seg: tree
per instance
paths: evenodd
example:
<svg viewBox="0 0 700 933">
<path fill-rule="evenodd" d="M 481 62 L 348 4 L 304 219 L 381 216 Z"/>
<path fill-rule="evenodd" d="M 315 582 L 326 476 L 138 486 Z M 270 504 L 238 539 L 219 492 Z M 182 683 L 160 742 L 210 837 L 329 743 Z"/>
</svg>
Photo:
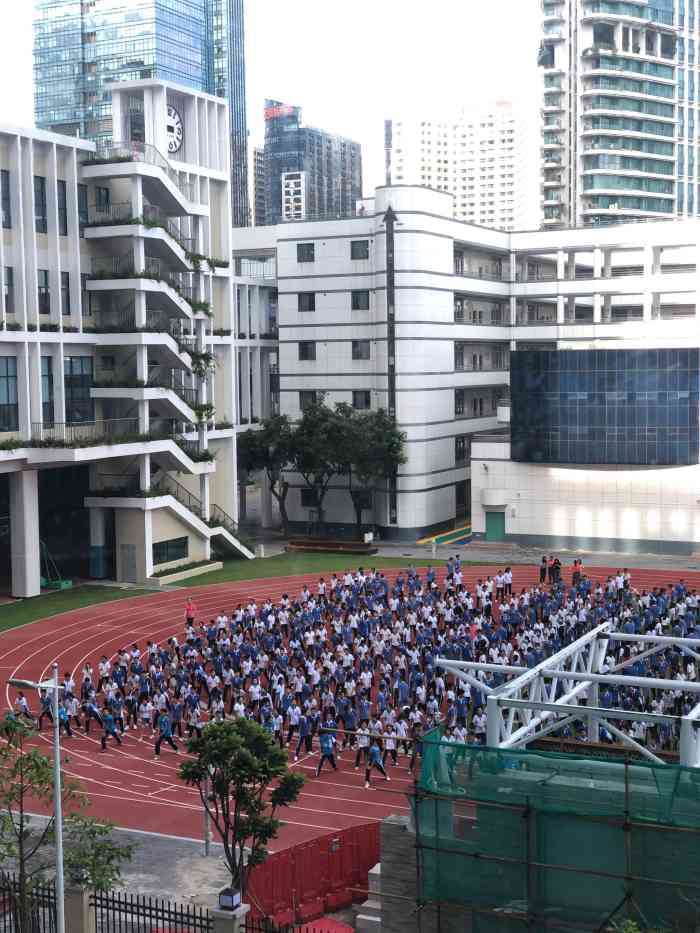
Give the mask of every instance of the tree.
<svg viewBox="0 0 700 933">
<path fill-rule="evenodd" d="M 0 723 L 0 866 L 0 876 L 9 881 L 11 866 L 16 869 L 17 882 L 6 886 L 11 898 L 16 930 L 20 933 L 33 933 L 36 923 L 32 908 L 32 893 L 34 888 L 55 865 L 55 824 L 53 816 L 45 820 L 31 816 L 29 811 L 43 810 L 51 813 L 54 798 L 53 761 L 28 744 L 34 734 L 32 728 L 9 712 Z M 85 798 L 76 782 L 64 779 L 62 781 L 62 802 L 65 813 L 75 812 L 84 804 Z"/>
<path fill-rule="evenodd" d="M 241 434 L 238 439 L 238 452 L 241 465 L 249 472 L 257 472 L 261 470 L 265 472 L 270 485 L 271 492 L 278 504 L 282 525 L 283 535 L 288 536 L 288 520 L 286 501 L 289 485 L 285 478 L 285 470 L 289 469 L 294 459 L 294 449 L 295 433 L 287 416 L 276 415 L 263 421 L 259 430 L 249 430 Z"/>
<path fill-rule="evenodd" d="M 256 722 L 244 718 L 209 723 L 204 729 L 201 738 L 195 736 L 188 743 L 188 752 L 195 758 L 180 765 L 180 774 L 186 783 L 198 788 L 201 800 L 221 839 L 233 886 L 244 894 L 250 870 L 266 860 L 268 843 L 276 837 L 280 824 L 276 816 L 278 809 L 296 802 L 304 782 L 303 776 L 288 770 L 286 753 L 277 746 L 271 734 Z"/>
<path fill-rule="evenodd" d="M 394 420 L 382 409 L 369 412 L 358 412 L 346 405 L 337 405 L 338 414 L 345 421 L 347 436 L 348 462 L 346 471 L 348 475 L 348 489 L 355 511 L 357 537 L 361 537 L 362 525 L 362 515 L 368 495 L 372 496 L 378 483 L 391 477 L 397 468 L 406 461 L 404 450 L 405 435 L 397 429 Z"/>
<path fill-rule="evenodd" d="M 132 858 L 135 846 L 128 843 L 117 843 L 113 838 L 113 824 L 100 822 L 92 818 L 76 814 L 66 822 L 64 837 L 65 852 L 64 857 L 66 878 L 76 884 L 86 885 L 97 891 L 107 891 L 121 883 L 121 865 Z"/>
<path fill-rule="evenodd" d="M 345 419 L 339 416 L 337 411 L 326 406 L 322 397 L 305 408 L 295 434 L 295 445 L 294 468 L 302 477 L 307 486 L 314 490 L 319 519 L 319 524 L 323 524 L 323 503 L 330 483 L 334 476 L 346 472 L 348 455 L 348 450 Z"/>
</svg>

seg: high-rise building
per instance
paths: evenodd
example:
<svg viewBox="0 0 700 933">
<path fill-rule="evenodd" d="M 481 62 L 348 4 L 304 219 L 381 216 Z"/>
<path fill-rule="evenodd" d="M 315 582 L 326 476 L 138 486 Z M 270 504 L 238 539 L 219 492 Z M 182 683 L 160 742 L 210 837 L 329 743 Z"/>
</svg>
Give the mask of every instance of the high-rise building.
<svg viewBox="0 0 700 933">
<path fill-rule="evenodd" d="M 226 98 L 229 102 L 231 127 L 232 203 L 233 226 L 246 226 L 251 222 L 248 189 L 248 143 L 246 102 L 244 31 L 244 0 L 206 0 L 206 47 L 208 61 L 206 90 L 214 95 Z"/>
<path fill-rule="evenodd" d="M 267 100 L 265 107 L 265 188 L 266 220 L 269 225 L 285 219 L 320 216 L 342 216 L 353 212 L 356 201 L 362 196 L 362 160 L 360 143 L 314 128 L 301 125 L 301 108 L 284 104 L 278 101 Z M 303 203 L 303 213 L 296 208 Z"/>
<path fill-rule="evenodd" d="M 113 138 L 110 95 L 105 89 L 107 82 L 157 79 L 224 97 L 229 102 L 232 164 L 232 209 L 234 226 L 249 223 L 247 172 L 247 127 L 246 122 L 243 0 L 109 0 L 36 0 L 34 32 L 35 117 L 37 126 L 103 143 Z M 166 155 L 176 156 L 175 141 Z"/>
<path fill-rule="evenodd" d="M 510 101 L 499 101 L 478 110 L 458 113 L 453 119 L 431 120 L 414 117 L 388 121 L 385 130 L 388 175 L 393 184 L 423 185 L 454 194 L 454 211 L 457 219 L 506 230 L 532 229 L 538 226 L 540 217 L 539 190 L 538 138 L 524 108 L 514 106 Z"/>
<path fill-rule="evenodd" d="M 543 0 L 543 35 L 538 60 L 544 71 L 542 146 L 542 200 L 544 225 L 599 224 L 626 217 L 665 217 L 697 213 L 697 99 L 696 45 L 700 42 L 695 2 L 680 0 L 590 0 Z"/>
<path fill-rule="evenodd" d="M 254 147 L 253 152 L 253 176 L 252 183 L 254 195 L 254 225 L 259 226 L 265 224 L 266 217 L 265 204 L 265 160 L 264 149 L 261 147 Z"/>
</svg>

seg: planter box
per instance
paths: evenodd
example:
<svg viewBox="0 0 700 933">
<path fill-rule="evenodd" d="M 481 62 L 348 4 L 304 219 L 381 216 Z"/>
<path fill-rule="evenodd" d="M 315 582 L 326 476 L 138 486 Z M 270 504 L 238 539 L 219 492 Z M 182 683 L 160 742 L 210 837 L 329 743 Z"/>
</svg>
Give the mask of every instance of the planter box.
<svg viewBox="0 0 700 933">
<path fill-rule="evenodd" d="M 162 576 L 149 578 L 148 582 L 160 586 L 167 584 L 179 582 L 186 579 L 208 573 L 218 570 L 223 569 L 223 563 L 219 561 L 214 561 L 197 567 L 179 571 L 176 567 L 172 572 Z"/>
</svg>

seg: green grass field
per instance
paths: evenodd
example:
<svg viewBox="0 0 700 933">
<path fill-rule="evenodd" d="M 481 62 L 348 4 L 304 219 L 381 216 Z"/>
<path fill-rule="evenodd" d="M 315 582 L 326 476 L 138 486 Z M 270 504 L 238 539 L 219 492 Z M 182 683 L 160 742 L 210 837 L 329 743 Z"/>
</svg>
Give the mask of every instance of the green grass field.
<svg viewBox="0 0 700 933">
<path fill-rule="evenodd" d="M 60 613 L 83 607 L 140 595 L 152 595 L 152 591 L 136 590 L 126 590 L 115 587 L 108 587 L 84 585 L 70 590 L 35 597 L 0 606 L 0 632 Z"/>
<path fill-rule="evenodd" d="M 290 553 L 251 561 L 235 560 L 227 561 L 222 570 L 206 574 L 175 584 L 180 587 L 189 587 L 233 581 L 314 573 L 325 574 L 342 571 L 348 568 L 354 571 L 358 566 L 384 568 L 408 567 L 412 563 L 418 566 L 425 566 L 429 562 L 436 566 L 444 564 L 444 560 L 435 560 L 381 557 L 377 555 L 350 555 L 346 553 L 312 554 Z"/>
<path fill-rule="evenodd" d="M 222 570 L 202 575 L 175 585 L 182 587 L 194 587 L 212 584 L 312 573 L 325 574 L 344 571 L 347 567 L 353 570 L 359 566 L 387 568 L 406 567 L 412 562 L 407 558 L 400 559 L 374 556 L 366 557 L 341 554 L 284 554 L 252 561 L 240 560 L 226 561 Z M 72 589 L 31 598 L 0 606 L 0 632 L 57 614 L 84 607 L 136 596 L 148 597 L 156 591 L 130 589 L 126 590 L 115 587 L 92 586 L 87 584 Z M 439 565 L 445 561 L 435 560 L 432 564 Z M 417 564 L 425 564 L 425 561 L 413 561 Z"/>
</svg>

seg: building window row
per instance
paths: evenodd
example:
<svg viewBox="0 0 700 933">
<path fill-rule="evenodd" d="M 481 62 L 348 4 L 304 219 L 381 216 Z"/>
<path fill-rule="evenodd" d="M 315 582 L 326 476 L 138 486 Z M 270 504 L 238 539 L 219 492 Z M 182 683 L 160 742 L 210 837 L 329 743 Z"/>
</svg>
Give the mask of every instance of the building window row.
<svg viewBox="0 0 700 933">
<path fill-rule="evenodd" d="M 351 290 L 351 310 L 354 311 L 370 310 L 370 290 Z M 297 310 L 301 313 L 316 312 L 316 292 L 299 292 L 297 295 Z"/>
<path fill-rule="evenodd" d="M 371 357 L 371 341 L 368 339 L 351 341 L 351 353 L 352 359 L 356 361 L 363 360 L 369 360 Z M 300 341 L 298 344 L 298 360 L 306 362 L 316 360 L 316 341 Z"/>
<path fill-rule="evenodd" d="M 362 240 L 355 240 L 350 242 L 350 260 L 369 260 L 369 240 L 364 239 Z M 311 263 L 315 262 L 315 243 L 297 243 L 297 263 Z"/>
<path fill-rule="evenodd" d="M 371 390 L 352 390 L 352 407 L 357 410 L 362 411 L 367 411 L 371 409 Z M 301 412 L 318 401 L 320 393 L 315 390 L 301 390 L 299 393 L 299 407 Z"/>
<path fill-rule="evenodd" d="M 491 391 L 485 390 L 477 390 L 466 388 L 457 388 L 454 393 L 454 399 L 455 419 L 490 417 L 496 414 L 499 400 L 502 394 L 503 390 L 499 388 Z"/>
<path fill-rule="evenodd" d="M 33 179 L 35 232 L 43 234 L 47 233 L 48 226 L 47 215 L 47 200 L 46 177 L 36 175 Z M 2 169 L 0 173 L 0 198 L 2 218 L 2 228 L 7 229 L 12 229 L 11 192 L 11 178 L 9 170 Z M 68 236 L 67 184 L 65 180 L 57 179 L 57 188 L 58 232 L 60 236 Z M 82 194 L 85 202 L 85 222 L 87 222 L 87 189 L 86 185 L 79 185 L 79 201 Z"/>
</svg>

